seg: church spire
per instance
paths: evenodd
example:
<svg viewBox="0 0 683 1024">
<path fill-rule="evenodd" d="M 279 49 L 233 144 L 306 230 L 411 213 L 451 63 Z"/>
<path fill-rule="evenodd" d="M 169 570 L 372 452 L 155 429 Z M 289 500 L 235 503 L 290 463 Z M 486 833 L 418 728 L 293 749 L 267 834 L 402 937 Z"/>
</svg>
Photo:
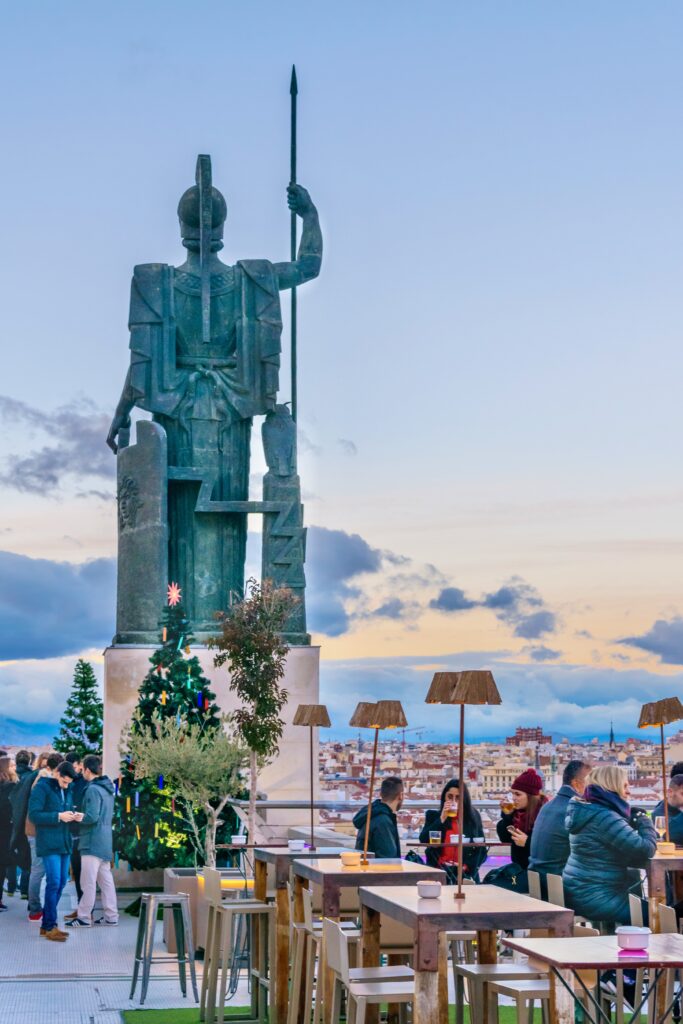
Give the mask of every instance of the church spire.
<svg viewBox="0 0 683 1024">
<path fill-rule="evenodd" d="M 613 723 L 611 720 L 610 727 L 610 732 L 609 745 L 610 749 L 614 749 L 616 745 L 615 741 L 615 737 L 613 727 Z"/>
</svg>

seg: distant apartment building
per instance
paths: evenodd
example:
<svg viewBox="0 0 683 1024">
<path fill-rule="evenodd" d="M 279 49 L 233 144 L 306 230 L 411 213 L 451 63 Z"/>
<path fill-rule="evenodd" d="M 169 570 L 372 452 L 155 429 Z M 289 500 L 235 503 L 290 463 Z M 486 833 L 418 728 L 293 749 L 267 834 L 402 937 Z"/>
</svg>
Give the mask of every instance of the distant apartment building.
<svg viewBox="0 0 683 1024">
<path fill-rule="evenodd" d="M 552 737 L 548 735 L 543 734 L 541 727 L 517 727 L 514 736 L 506 737 L 506 744 L 510 746 L 523 746 L 530 743 L 535 744 L 545 744 L 550 745 L 552 742 Z"/>
</svg>

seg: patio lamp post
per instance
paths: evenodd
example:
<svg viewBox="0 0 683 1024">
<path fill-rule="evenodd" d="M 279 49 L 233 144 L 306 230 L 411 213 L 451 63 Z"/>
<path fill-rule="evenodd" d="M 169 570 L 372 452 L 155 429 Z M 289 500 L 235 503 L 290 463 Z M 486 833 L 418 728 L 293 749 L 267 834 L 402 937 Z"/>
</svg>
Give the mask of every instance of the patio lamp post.
<svg viewBox="0 0 683 1024">
<path fill-rule="evenodd" d="M 659 727 L 660 731 L 661 761 L 665 826 L 665 841 L 670 842 L 665 752 L 664 725 L 683 720 L 683 705 L 678 697 L 671 697 L 643 705 L 637 727 L 642 728 L 650 726 Z"/>
<path fill-rule="evenodd" d="M 371 821 L 373 792 L 374 788 L 378 747 L 378 738 L 380 729 L 403 728 L 407 727 L 407 721 L 400 701 L 383 700 L 376 703 L 359 702 L 349 723 L 350 727 L 375 729 L 373 753 L 368 799 L 368 812 L 366 821 L 362 865 L 368 865 L 367 855 Z"/>
<path fill-rule="evenodd" d="M 313 728 L 329 728 L 331 724 L 327 708 L 323 705 L 316 705 L 300 704 L 296 710 L 292 724 L 296 726 L 309 726 L 310 738 L 310 848 L 315 852 L 314 819 L 314 765 L 313 742 Z"/>
<path fill-rule="evenodd" d="M 465 728 L 465 705 L 493 705 L 503 703 L 491 672 L 487 670 L 470 670 L 457 672 L 435 672 L 425 703 L 460 705 L 459 760 L 458 855 L 457 874 L 458 882 L 454 899 L 459 900 L 466 898 L 462 886 L 463 864 L 463 807 Z"/>
</svg>

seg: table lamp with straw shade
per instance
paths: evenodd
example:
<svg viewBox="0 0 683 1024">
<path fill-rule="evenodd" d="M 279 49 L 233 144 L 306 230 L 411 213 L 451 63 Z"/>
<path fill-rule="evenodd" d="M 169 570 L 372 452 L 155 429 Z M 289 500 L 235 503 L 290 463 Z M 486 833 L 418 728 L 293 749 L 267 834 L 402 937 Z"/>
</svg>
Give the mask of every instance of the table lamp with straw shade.
<svg viewBox="0 0 683 1024">
<path fill-rule="evenodd" d="M 465 784 L 464 773 L 464 737 L 465 705 L 491 705 L 503 703 L 491 672 L 487 670 L 469 670 L 456 672 L 439 672 L 435 673 L 425 701 L 434 704 L 460 704 L 459 760 L 458 861 L 456 899 L 464 899 L 465 895 L 462 885 L 463 863 L 463 788 Z"/>
<path fill-rule="evenodd" d="M 661 757 L 665 827 L 665 841 L 670 842 L 669 829 L 669 819 L 667 795 L 667 783 L 664 734 L 664 725 L 683 720 L 683 705 L 678 697 L 671 697 L 643 705 L 637 727 L 642 728 L 650 726 L 659 727 L 660 731 Z"/>
<path fill-rule="evenodd" d="M 359 702 L 349 723 L 350 727 L 375 729 L 371 774 L 368 798 L 368 810 L 365 828 L 365 835 L 362 862 L 366 866 L 368 862 L 367 855 L 371 821 L 372 805 L 377 756 L 379 731 L 383 729 L 402 728 L 407 727 L 407 721 L 400 701 L 383 700 L 376 703 Z"/>
<path fill-rule="evenodd" d="M 300 704 L 296 710 L 292 724 L 296 726 L 309 726 L 310 738 L 310 848 L 315 851 L 314 820 L 314 764 L 313 741 L 313 728 L 329 728 L 331 723 L 326 706 L 322 705 Z"/>
</svg>

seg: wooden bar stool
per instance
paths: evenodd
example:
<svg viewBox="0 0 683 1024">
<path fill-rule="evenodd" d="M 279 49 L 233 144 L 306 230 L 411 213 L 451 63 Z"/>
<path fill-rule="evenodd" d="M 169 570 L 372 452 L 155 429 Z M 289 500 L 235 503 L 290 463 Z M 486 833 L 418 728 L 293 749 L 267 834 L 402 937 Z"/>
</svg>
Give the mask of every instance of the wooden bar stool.
<svg viewBox="0 0 683 1024">
<path fill-rule="evenodd" d="M 406 969 L 398 967 L 350 969 L 348 956 L 349 940 L 345 931 L 337 922 L 325 919 L 325 936 L 328 967 L 334 972 L 335 980 L 331 1011 L 332 1024 L 338 1024 L 340 1015 L 342 989 L 346 990 L 348 1005 L 347 1020 L 353 1024 L 365 1024 L 367 1006 L 385 1003 L 398 1005 L 402 1021 L 406 1020 L 405 1011 L 408 1005 L 413 1005 L 415 997 L 415 987 L 414 976 L 404 980 L 393 972 Z M 370 971 L 374 972 L 372 978 L 368 977 Z"/>
<path fill-rule="evenodd" d="M 273 961 L 272 947 L 274 932 L 272 925 L 274 914 L 274 905 L 254 900 L 229 900 L 214 906 L 210 954 L 207 943 L 208 962 L 205 966 L 205 977 L 202 988 L 204 1002 L 200 1010 L 200 1020 L 213 1024 L 223 1024 L 227 989 L 234 952 L 234 932 L 237 921 L 242 916 L 251 929 L 250 948 L 252 954 L 251 970 L 252 998 L 250 1015 L 238 1018 L 243 1024 L 264 1024 L 268 1018 L 268 996 L 270 988 L 270 965 Z M 261 925 L 265 925 L 265 941 L 254 943 L 254 933 L 257 928 L 261 931 Z M 255 948 L 257 963 L 253 958 Z"/>
<path fill-rule="evenodd" d="M 186 998 L 186 966 L 189 966 L 190 974 L 195 1000 L 199 1001 L 195 969 L 195 957 L 188 895 L 183 893 L 172 894 L 160 893 L 143 893 L 141 899 L 141 908 L 137 934 L 134 967 L 130 995 L 131 1000 L 134 995 L 140 967 L 142 964 L 142 978 L 140 998 L 140 1005 L 144 1004 L 148 988 L 152 963 L 161 962 L 177 962 L 182 995 Z M 168 955 L 161 957 L 154 957 L 153 952 L 157 912 L 162 907 L 164 912 L 169 911 L 173 914 L 177 951 L 175 955 Z"/>
</svg>

